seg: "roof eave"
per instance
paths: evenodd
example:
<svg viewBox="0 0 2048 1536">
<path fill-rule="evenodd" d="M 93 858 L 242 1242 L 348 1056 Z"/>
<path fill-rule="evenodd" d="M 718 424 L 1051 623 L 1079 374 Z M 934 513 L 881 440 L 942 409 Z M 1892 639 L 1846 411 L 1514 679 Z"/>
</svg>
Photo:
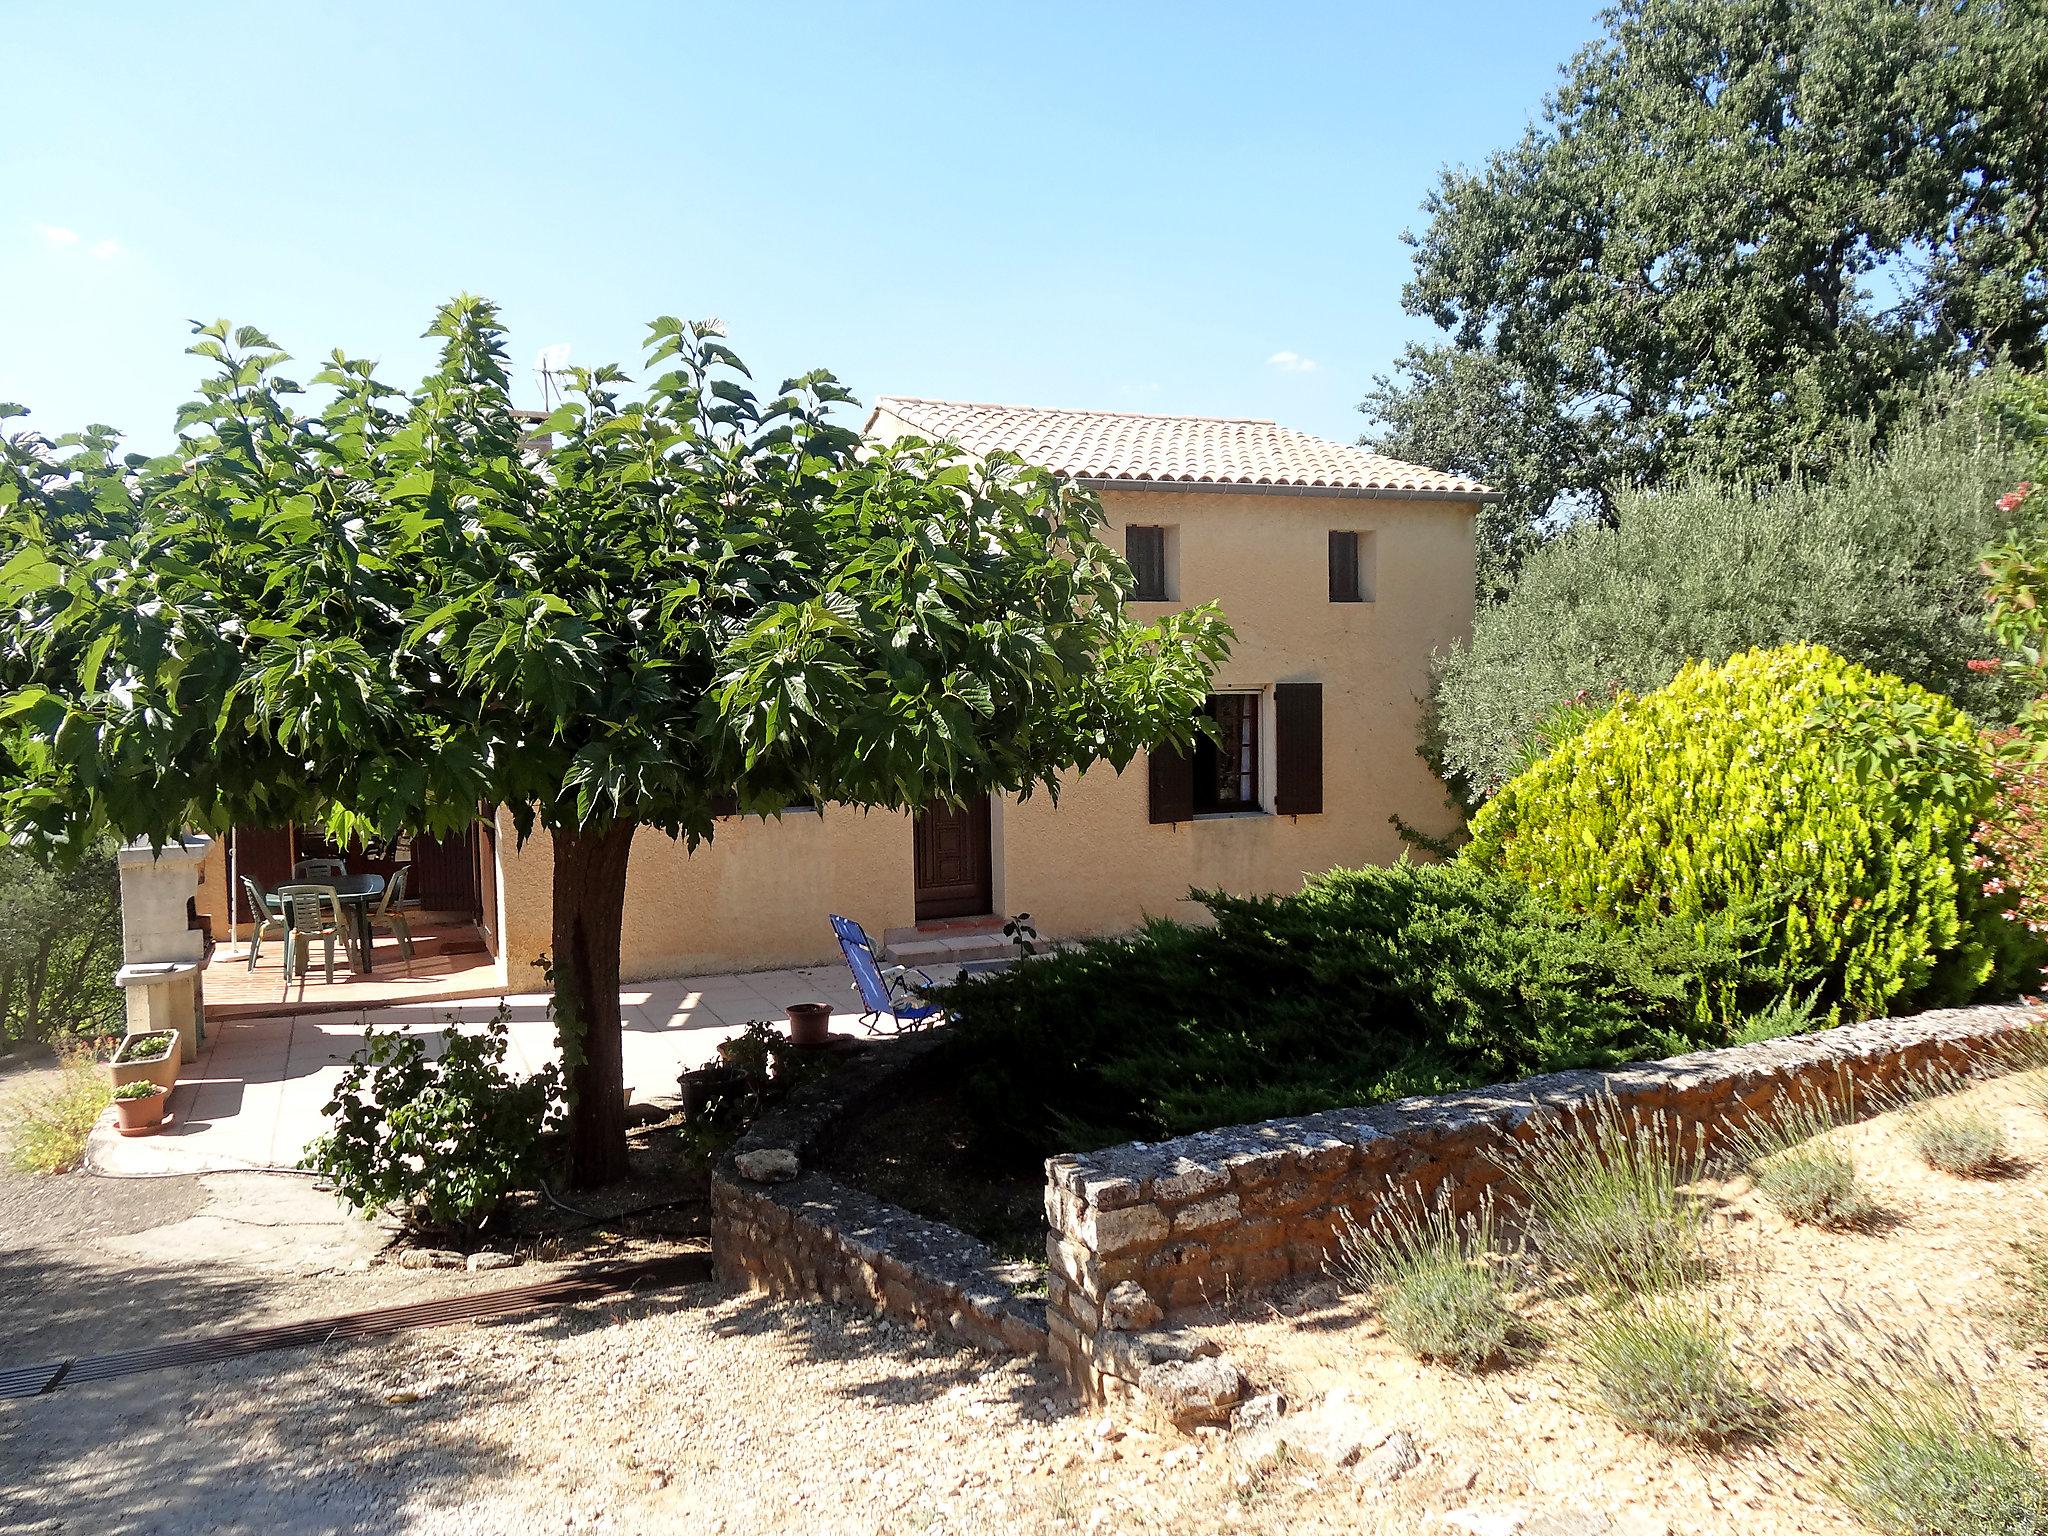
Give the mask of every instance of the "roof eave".
<svg viewBox="0 0 2048 1536">
<path fill-rule="evenodd" d="M 1290 484 L 1263 482 L 1185 481 L 1129 477 L 1079 475 L 1067 477 L 1090 490 L 1145 491 L 1253 495 L 1268 495 L 1413 501 L 1435 501 L 1492 504 L 1506 500 L 1505 493 L 1479 488 L 1464 490 Z"/>
</svg>

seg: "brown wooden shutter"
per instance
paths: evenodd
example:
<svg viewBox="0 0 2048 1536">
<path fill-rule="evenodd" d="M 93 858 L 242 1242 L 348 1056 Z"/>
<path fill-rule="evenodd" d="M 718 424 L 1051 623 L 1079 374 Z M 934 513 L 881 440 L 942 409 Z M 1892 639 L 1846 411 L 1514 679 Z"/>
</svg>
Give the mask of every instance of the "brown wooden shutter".
<svg viewBox="0 0 2048 1536">
<path fill-rule="evenodd" d="M 1329 601 L 1334 602 L 1356 602 L 1361 600 L 1360 581 L 1359 539 L 1357 532 L 1332 530 L 1329 534 Z"/>
<path fill-rule="evenodd" d="M 1293 815 L 1320 814 L 1324 809 L 1323 776 L 1323 685 L 1312 683 L 1278 683 L 1275 688 L 1276 761 L 1277 765 L 1274 807 L 1276 814 Z"/>
<path fill-rule="evenodd" d="M 1149 820 L 1153 825 L 1193 820 L 1194 765 L 1187 754 L 1168 748 L 1156 748 L 1148 754 L 1149 788 Z"/>
<path fill-rule="evenodd" d="M 729 792 L 713 795 L 710 801 L 711 814 L 716 818 L 732 817 L 739 815 L 739 807 L 736 792 Z"/>
<path fill-rule="evenodd" d="M 1165 530 L 1162 526 L 1126 525 L 1126 559 L 1132 571 L 1133 582 L 1132 599 L 1138 601 L 1168 601 L 1165 570 Z"/>
</svg>

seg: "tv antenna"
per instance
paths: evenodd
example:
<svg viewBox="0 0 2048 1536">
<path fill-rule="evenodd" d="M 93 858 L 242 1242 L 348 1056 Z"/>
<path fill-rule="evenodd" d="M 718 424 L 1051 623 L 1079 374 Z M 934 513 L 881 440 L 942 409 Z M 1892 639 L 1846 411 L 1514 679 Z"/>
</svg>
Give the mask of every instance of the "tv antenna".
<svg viewBox="0 0 2048 1536">
<path fill-rule="evenodd" d="M 542 347 L 538 352 L 535 364 L 535 373 L 540 385 L 543 412 L 548 411 L 562 398 L 563 390 L 559 377 L 567 365 L 570 354 L 570 343 L 558 343 Z"/>
</svg>

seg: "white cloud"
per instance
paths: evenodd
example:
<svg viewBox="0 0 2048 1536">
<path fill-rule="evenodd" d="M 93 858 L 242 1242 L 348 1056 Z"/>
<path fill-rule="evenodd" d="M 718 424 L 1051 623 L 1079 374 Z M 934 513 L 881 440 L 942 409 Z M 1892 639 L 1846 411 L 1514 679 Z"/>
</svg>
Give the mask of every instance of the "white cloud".
<svg viewBox="0 0 2048 1536">
<path fill-rule="evenodd" d="M 1267 364 L 1284 372 L 1297 373 L 1304 373 L 1316 371 L 1319 365 L 1316 361 L 1290 350 L 1282 350 L 1271 355 L 1267 360 Z"/>
<path fill-rule="evenodd" d="M 110 238 L 100 240 L 90 247 L 90 255 L 98 259 L 107 259 L 119 254 L 122 249 L 118 241 Z"/>
<path fill-rule="evenodd" d="M 39 235 L 52 245 L 76 245 L 80 240 L 80 235 L 76 231 L 66 228 L 37 222 L 34 227 Z"/>
</svg>

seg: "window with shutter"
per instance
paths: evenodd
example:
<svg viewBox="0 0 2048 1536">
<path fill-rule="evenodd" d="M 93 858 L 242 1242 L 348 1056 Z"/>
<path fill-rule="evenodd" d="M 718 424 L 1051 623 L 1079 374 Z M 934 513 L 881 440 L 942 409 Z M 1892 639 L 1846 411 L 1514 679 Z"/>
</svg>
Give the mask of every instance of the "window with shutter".
<svg viewBox="0 0 2048 1536">
<path fill-rule="evenodd" d="M 1167 530 L 1164 526 L 1127 525 L 1125 531 L 1125 554 L 1133 576 L 1131 597 L 1134 601 L 1172 601 L 1167 565 Z"/>
<path fill-rule="evenodd" d="M 1275 812 L 1284 815 L 1322 814 L 1324 807 L 1323 776 L 1323 687 L 1322 683 L 1279 683 L 1275 689 L 1275 755 L 1276 759 Z"/>
</svg>

